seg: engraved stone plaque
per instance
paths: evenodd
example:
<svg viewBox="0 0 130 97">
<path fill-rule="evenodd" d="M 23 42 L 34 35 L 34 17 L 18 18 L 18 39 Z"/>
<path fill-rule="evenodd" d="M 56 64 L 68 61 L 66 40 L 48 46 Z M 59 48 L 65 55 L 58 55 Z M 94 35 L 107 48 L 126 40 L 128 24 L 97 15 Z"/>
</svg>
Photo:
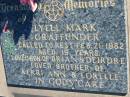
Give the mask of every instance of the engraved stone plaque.
<svg viewBox="0 0 130 97">
<path fill-rule="evenodd" d="M 1 1 L 0 9 L 3 19 L 1 20 L 1 44 L 4 63 L 6 72 L 7 82 L 9 86 L 14 86 L 32 88 L 48 89 L 61 90 L 83 92 L 87 92 L 121 94 L 126 94 L 128 86 L 127 68 L 128 64 L 127 53 L 127 29 L 126 16 L 127 16 L 125 8 L 126 4 L 126 0 L 37 0 L 36 2 L 38 6 L 35 12 L 32 11 L 29 5 L 23 4 L 16 2 L 4 4 Z M 7 26 L 5 31 L 2 30 L 4 26 Z"/>
</svg>

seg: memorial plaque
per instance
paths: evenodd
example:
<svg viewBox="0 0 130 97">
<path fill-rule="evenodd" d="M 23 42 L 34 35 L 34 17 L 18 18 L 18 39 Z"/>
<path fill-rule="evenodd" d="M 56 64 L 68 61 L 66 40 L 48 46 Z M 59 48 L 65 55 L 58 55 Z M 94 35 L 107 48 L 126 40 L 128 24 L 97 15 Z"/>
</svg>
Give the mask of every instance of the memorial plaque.
<svg viewBox="0 0 130 97">
<path fill-rule="evenodd" d="M 4 18 L 1 23 L 1 29 L 5 24 L 4 28 L 7 24 L 6 31 L 1 33 L 1 42 L 3 58 L 6 72 L 7 82 L 9 86 L 14 86 L 32 88 L 61 90 L 83 92 L 107 93 L 122 94 L 126 94 L 128 86 L 128 79 L 127 75 L 128 70 L 127 65 L 128 67 L 127 37 L 128 37 L 127 33 L 126 12 L 125 8 L 126 4 L 126 0 L 40 0 L 36 2 L 38 6 L 36 11 L 32 11 L 29 6 L 30 5 L 16 3 L 8 4 L 1 4 L 1 12 Z"/>
</svg>

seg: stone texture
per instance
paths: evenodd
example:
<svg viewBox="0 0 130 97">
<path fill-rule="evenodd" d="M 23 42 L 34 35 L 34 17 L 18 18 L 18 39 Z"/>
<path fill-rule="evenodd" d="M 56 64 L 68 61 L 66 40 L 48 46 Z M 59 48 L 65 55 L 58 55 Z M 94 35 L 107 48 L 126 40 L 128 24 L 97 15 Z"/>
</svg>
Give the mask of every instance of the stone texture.
<svg viewBox="0 0 130 97">
<path fill-rule="evenodd" d="M 29 11 L 26 12 L 26 14 L 27 20 L 23 23 L 25 24 L 17 23 L 11 23 L 15 21 L 11 21 L 10 25 L 11 29 L 11 32 L 6 33 L 2 33 L 1 37 L 1 41 L 3 56 L 6 72 L 8 85 L 25 87 L 54 89 L 63 90 L 77 91 L 84 92 L 93 92 L 106 93 L 123 94 L 127 93 L 128 84 L 127 83 L 127 60 L 127 51 L 126 36 L 127 38 L 126 32 L 125 15 L 124 4 L 124 0 L 116 0 L 116 4 L 114 7 L 100 8 L 79 9 L 71 10 L 65 10 L 64 15 L 60 20 L 56 21 L 50 21 L 45 15 L 43 11 L 41 11 L 37 10 L 34 14 Z M 17 55 L 21 55 L 34 56 L 38 55 L 38 49 L 34 48 L 20 48 L 19 46 L 20 42 L 24 41 L 28 43 L 29 41 L 33 43 L 34 41 L 38 43 L 42 43 L 44 46 L 48 41 L 48 43 L 53 42 L 54 44 L 58 43 L 58 44 L 62 41 L 60 40 L 54 41 L 35 40 L 34 37 L 37 33 L 46 33 L 47 35 L 56 34 L 61 34 L 73 33 L 70 31 L 66 32 L 65 25 L 68 24 L 76 24 L 74 23 L 82 25 L 86 23 L 87 24 L 91 24 L 95 23 L 97 31 L 93 32 L 87 32 L 83 31 L 73 32 L 76 33 L 81 33 L 85 35 L 85 34 L 92 33 L 99 33 L 100 36 L 98 41 L 63 41 L 64 44 L 65 42 L 69 44 L 70 42 L 75 43 L 88 43 L 92 45 L 92 47 L 88 50 L 98 50 L 100 53 L 100 57 L 107 58 L 109 57 L 114 58 L 124 58 L 125 61 L 121 64 L 112 64 L 104 63 L 106 64 L 89 63 L 85 62 L 81 64 L 86 65 L 91 68 L 90 71 L 69 71 L 64 71 L 66 75 L 65 77 L 57 78 L 54 77 L 54 79 L 63 79 L 76 80 L 80 81 L 81 80 L 84 82 L 94 82 L 98 83 L 103 82 L 106 87 L 102 88 L 96 87 L 79 87 L 76 82 L 74 85 L 70 86 L 57 86 L 49 83 L 49 81 L 51 77 L 48 77 L 48 74 L 52 71 L 58 71 L 63 72 L 63 70 L 60 70 L 56 69 L 56 63 L 51 60 L 46 61 L 48 62 L 42 61 L 42 63 L 51 64 L 52 68 L 44 69 L 46 68 L 38 69 L 31 67 L 32 62 L 33 64 L 36 62 L 27 61 L 23 59 L 25 61 L 16 60 L 18 61 L 11 60 Z M 83 73 L 87 73 L 106 74 L 107 76 L 110 74 L 119 74 L 119 77 L 120 76 L 118 80 L 95 79 L 91 79 L 83 78 L 78 74 L 82 74 Z M 31 30 L 30 29 L 35 26 L 33 25 L 39 25 L 37 24 L 46 25 L 50 24 L 54 25 L 58 25 L 60 31 L 55 33 L 53 32 L 39 31 L 35 32 Z M 35 81 L 38 76 L 34 76 L 25 74 L 22 74 L 22 70 L 39 70 L 45 75 L 38 78 L 43 78 L 43 79 L 45 83 L 43 84 L 37 84 Z M 71 56 L 75 56 L 76 60 L 79 60 L 79 58 L 75 53 L 76 49 L 70 48 L 68 48 L 69 53 L 68 58 L 71 59 Z M 112 48 L 113 49 L 107 48 L 106 47 L 106 43 L 116 43 L 114 42 L 118 43 L 120 48 L 116 49 Z M 93 68 L 96 66 L 101 66 L 99 65 L 103 66 L 103 71 L 97 71 Z M 95 43 L 101 43 L 101 46 L 98 48 L 94 48 Z M 72 75 L 72 72 L 76 73 L 77 78 L 72 78 L 71 73 Z M 78 64 L 80 67 L 81 63 L 82 62 L 78 61 L 78 63 L 73 63 L 74 64 Z M 67 63 L 66 63 L 65 62 L 60 64 L 72 64 L 72 63 L 73 62 Z M 61 49 L 58 49 L 56 52 L 58 53 Z M 35 19 L 33 19 L 29 17 L 33 17 Z M 46 48 L 49 49 L 51 48 Z M 56 49 L 58 48 L 53 48 Z"/>
</svg>

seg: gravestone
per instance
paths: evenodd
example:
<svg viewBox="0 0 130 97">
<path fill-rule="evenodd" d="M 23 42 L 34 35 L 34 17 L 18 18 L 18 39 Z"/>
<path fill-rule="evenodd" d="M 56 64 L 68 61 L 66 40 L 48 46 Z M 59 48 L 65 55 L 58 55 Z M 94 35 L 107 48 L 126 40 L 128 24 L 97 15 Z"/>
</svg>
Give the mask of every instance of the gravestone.
<svg viewBox="0 0 130 97">
<path fill-rule="evenodd" d="M 8 5 L 13 7 L 11 8 L 2 7 L 5 8 L 4 12 L 10 15 L 5 15 L 6 18 L 4 22 L 8 19 L 9 25 L 9 29 L 7 32 L 1 33 L 1 44 L 4 63 L 6 72 L 7 82 L 9 86 L 24 87 L 31 88 L 46 89 L 61 90 L 83 92 L 105 93 L 116 94 L 126 94 L 128 86 L 128 79 L 127 75 L 128 70 L 127 65 L 128 67 L 127 36 L 126 9 L 125 10 L 126 0 L 40 0 L 38 2 L 38 6 L 37 10 L 33 13 L 28 6 L 22 5 Z"/>
</svg>

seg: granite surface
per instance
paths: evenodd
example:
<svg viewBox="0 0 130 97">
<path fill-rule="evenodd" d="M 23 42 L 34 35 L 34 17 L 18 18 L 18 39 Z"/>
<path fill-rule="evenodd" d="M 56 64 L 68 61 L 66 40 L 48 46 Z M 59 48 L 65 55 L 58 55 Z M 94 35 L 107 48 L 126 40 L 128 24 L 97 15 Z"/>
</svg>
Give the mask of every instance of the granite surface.
<svg viewBox="0 0 130 97">
<path fill-rule="evenodd" d="M 6 71 L 7 83 L 11 86 L 15 86 L 33 88 L 41 88 L 72 91 L 104 93 L 125 94 L 127 93 L 128 84 L 127 71 L 127 39 L 125 17 L 124 0 L 107 0 L 116 3 L 109 6 L 109 4 L 103 5 L 100 4 L 93 7 L 80 8 L 79 9 L 77 5 L 76 8 L 66 8 L 64 5 L 66 0 L 55 0 L 53 3 L 52 0 L 42 0 L 38 2 L 39 6 L 36 12 L 34 13 L 31 12 L 27 6 L 28 10 L 14 11 L 10 11 L 5 15 L 6 19 L 0 24 L 2 24 L 8 19 L 9 23 L 9 27 L 10 31 L 5 33 L 1 33 L 1 43 L 4 62 L 5 67 Z M 84 2 L 91 1 L 95 3 L 94 0 L 84 0 Z M 73 0 L 73 2 L 78 2 L 81 0 Z M 71 24 L 75 24 L 74 28 Z M 70 28 L 67 29 L 68 24 Z M 45 5 L 43 8 L 43 3 Z M 7 15 L 11 14 L 12 16 Z"/>
</svg>

